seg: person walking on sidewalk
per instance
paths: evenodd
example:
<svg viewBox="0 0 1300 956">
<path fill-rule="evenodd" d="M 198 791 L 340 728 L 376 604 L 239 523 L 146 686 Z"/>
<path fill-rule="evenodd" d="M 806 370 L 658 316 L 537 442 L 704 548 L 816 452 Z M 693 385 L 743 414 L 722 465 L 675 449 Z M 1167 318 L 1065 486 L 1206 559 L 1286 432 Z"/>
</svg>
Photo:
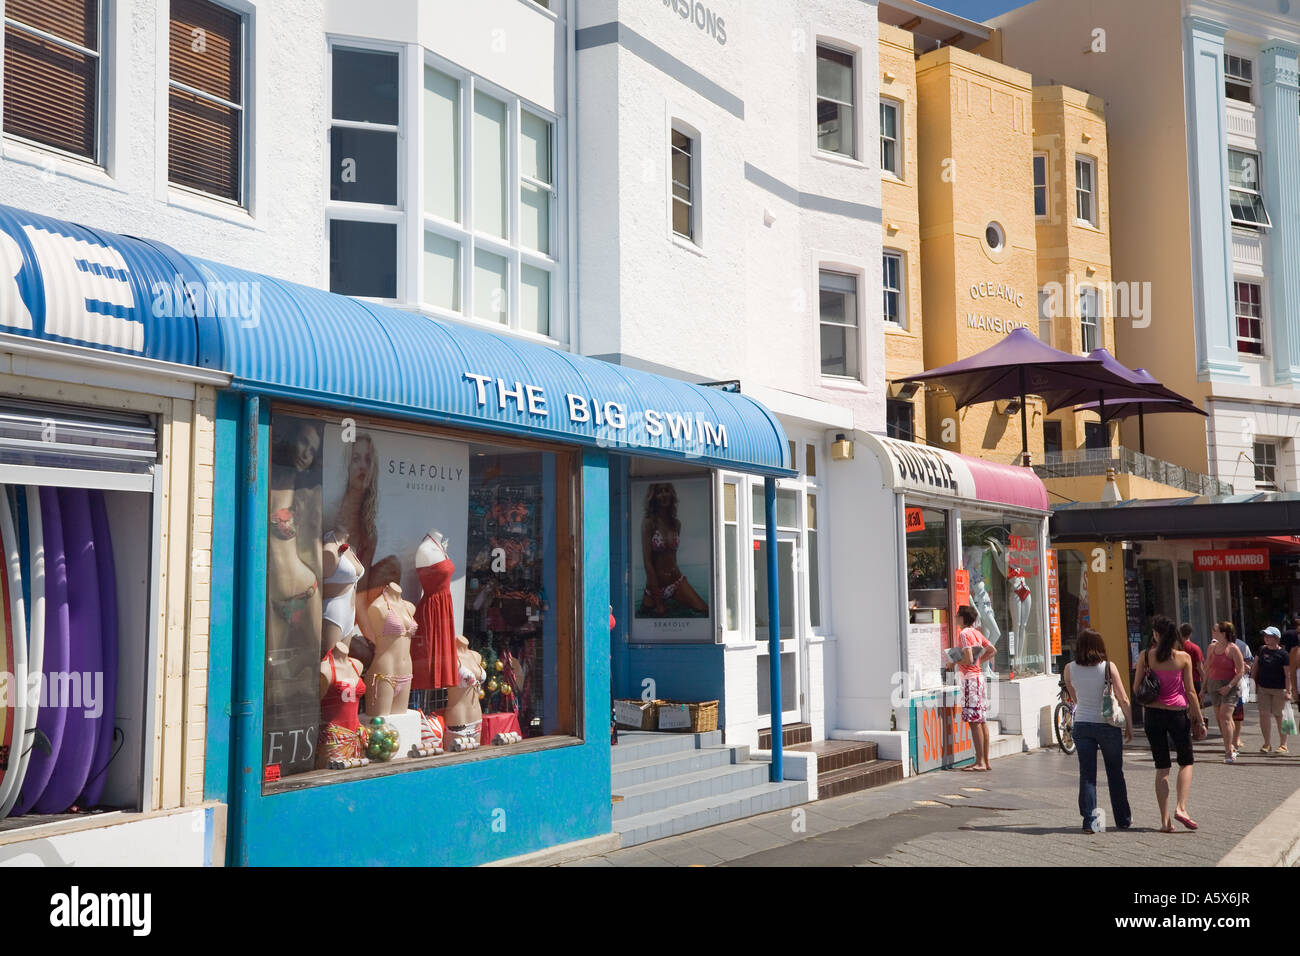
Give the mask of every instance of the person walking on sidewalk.
<svg viewBox="0 0 1300 956">
<path fill-rule="evenodd" d="M 1204 654 L 1193 638 L 1193 629 L 1190 624 L 1184 623 L 1179 627 L 1180 639 L 1180 644 L 1177 649 L 1187 652 L 1192 659 L 1195 690 L 1199 701 L 1202 695 L 1204 678 Z"/>
<path fill-rule="evenodd" d="M 968 771 L 990 771 L 989 760 L 990 739 L 987 723 L 987 705 L 981 664 L 995 656 L 995 648 L 975 625 L 977 614 L 971 607 L 963 605 L 956 612 L 962 627 L 955 650 L 961 650 L 961 656 L 945 663 L 945 667 L 954 668 L 960 673 L 962 708 L 962 720 L 968 723 L 976 752 L 974 765 L 962 769 Z"/>
<path fill-rule="evenodd" d="M 1134 688 L 1140 688 L 1148 670 L 1154 671 L 1160 684 L 1160 692 L 1156 700 L 1145 705 L 1144 728 L 1152 753 L 1156 770 L 1155 791 L 1161 818 L 1161 832 L 1174 831 L 1168 810 L 1170 792 L 1169 775 L 1171 767 L 1170 744 L 1172 740 L 1180 768 L 1177 780 L 1177 796 L 1173 818 L 1192 831 L 1198 826 L 1186 813 L 1194 762 L 1192 735 L 1201 740 L 1207 734 L 1194 687 L 1191 659 L 1187 653 L 1176 649 L 1179 635 L 1177 626 L 1164 615 L 1156 615 L 1152 622 L 1155 644 L 1139 656 L 1134 677 Z"/>
<path fill-rule="evenodd" d="M 1275 723 L 1279 736 L 1278 754 L 1287 754 L 1287 735 L 1282 731 L 1283 722 L 1282 718 L 1284 705 L 1291 695 L 1290 686 L 1294 680 L 1288 653 L 1280 645 L 1281 635 L 1277 628 L 1268 626 L 1261 633 L 1264 645 L 1254 659 L 1251 676 L 1255 683 L 1263 743 L 1258 752 L 1266 754 L 1272 752 L 1272 728 Z"/>
<path fill-rule="evenodd" d="M 1223 742 L 1225 764 L 1234 764 L 1237 755 L 1236 732 L 1233 715 L 1241 693 L 1240 682 L 1245 673 L 1244 659 L 1236 644 L 1235 626 L 1230 621 L 1222 621 L 1215 627 L 1212 642 L 1206 655 L 1207 688 Z"/>
<path fill-rule="evenodd" d="M 1064 679 L 1070 696 L 1076 703 L 1073 727 L 1073 737 L 1077 747 L 1080 780 L 1078 801 L 1085 833 L 1097 833 L 1100 829 L 1097 807 L 1097 750 L 1102 750 L 1114 823 L 1120 830 L 1131 826 L 1131 814 L 1123 771 L 1123 743 L 1132 741 L 1132 716 L 1130 702 L 1117 668 L 1108 658 L 1103 639 L 1096 630 L 1086 629 L 1078 633 L 1074 660 L 1065 666 Z M 1124 715 L 1124 729 L 1109 724 L 1103 714 L 1103 700 L 1109 685 Z"/>
</svg>

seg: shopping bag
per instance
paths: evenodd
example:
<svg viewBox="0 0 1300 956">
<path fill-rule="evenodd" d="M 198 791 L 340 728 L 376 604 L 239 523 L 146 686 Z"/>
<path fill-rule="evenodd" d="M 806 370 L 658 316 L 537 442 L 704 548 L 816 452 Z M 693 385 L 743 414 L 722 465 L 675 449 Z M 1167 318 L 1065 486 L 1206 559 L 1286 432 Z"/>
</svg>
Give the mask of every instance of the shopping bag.
<svg viewBox="0 0 1300 956">
<path fill-rule="evenodd" d="M 1283 736 L 1293 735 L 1297 733 L 1297 729 L 1296 714 L 1291 702 L 1287 701 L 1284 706 L 1282 715 L 1281 732 Z"/>
</svg>

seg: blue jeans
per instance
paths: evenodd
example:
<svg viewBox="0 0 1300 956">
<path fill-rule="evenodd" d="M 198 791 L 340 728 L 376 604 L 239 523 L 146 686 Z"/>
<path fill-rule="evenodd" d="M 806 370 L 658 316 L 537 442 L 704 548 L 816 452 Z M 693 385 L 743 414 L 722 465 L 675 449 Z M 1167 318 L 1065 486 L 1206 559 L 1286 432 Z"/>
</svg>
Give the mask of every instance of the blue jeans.
<svg viewBox="0 0 1300 956">
<path fill-rule="evenodd" d="M 1078 805 L 1085 826 L 1089 825 L 1097 805 L 1097 752 L 1100 747 L 1105 766 L 1114 825 L 1123 829 L 1131 824 L 1131 814 L 1122 766 L 1123 738 L 1121 729 L 1100 723 L 1075 723 L 1073 729 L 1073 737 L 1077 747 L 1080 777 Z"/>
</svg>

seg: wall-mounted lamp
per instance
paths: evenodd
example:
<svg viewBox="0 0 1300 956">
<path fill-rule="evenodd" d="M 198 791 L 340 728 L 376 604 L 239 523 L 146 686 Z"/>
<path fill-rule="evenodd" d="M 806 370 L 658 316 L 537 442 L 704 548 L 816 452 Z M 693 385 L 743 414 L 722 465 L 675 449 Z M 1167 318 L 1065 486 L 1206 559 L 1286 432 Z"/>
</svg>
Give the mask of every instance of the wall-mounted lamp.
<svg viewBox="0 0 1300 956">
<path fill-rule="evenodd" d="M 887 393 L 889 399 L 903 401 L 911 401 L 913 398 L 922 387 L 922 383 L 918 382 L 893 382 L 888 384 Z"/>
<path fill-rule="evenodd" d="M 892 72 L 886 70 L 883 74 L 883 79 L 887 82 L 892 82 L 896 79 L 896 75 Z"/>
<path fill-rule="evenodd" d="M 1017 414 L 1021 411 L 1021 400 L 1016 398 L 995 402 L 995 409 L 998 414 L 1009 416 Z"/>
<path fill-rule="evenodd" d="M 848 440 L 844 434 L 836 434 L 836 438 L 831 447 L 831 458 L 835 461 L 845 461 L 854 459 L 854 444 L 852 440 Z"/>
<path fill-rule="evenodd" d="M 1087 143 L 1092 140 L 1092 136 L 1088 132 L 1083 132 L 1081 136 L 1082 142 Z"/>
<path fill-rule="evenodd" d="M 900 228 L 896 223 L 892 222 L 886 223 L 886 228 L 887 232 L 891 235 L 897 234 L 900 230 Z"/>
</svg>

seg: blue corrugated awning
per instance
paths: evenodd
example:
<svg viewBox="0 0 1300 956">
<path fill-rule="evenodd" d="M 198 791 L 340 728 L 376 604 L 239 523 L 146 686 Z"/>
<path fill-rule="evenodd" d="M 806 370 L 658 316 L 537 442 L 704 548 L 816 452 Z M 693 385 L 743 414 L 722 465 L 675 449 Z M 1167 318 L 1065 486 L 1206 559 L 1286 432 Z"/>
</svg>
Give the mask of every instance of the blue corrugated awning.
<svg viewBox="0 0 1300 956">
<path fill-rule="evenodd" d="M 3 331 L 224 371 L 232 375 L 233 388 L 272 396 L 520 436 L 524 435 L 761 474 L 792 475 L 785 431 L 772 413 L 752 398 L 627 368 L 496 333 L 322 291 L 189 256 L 161 243 L 115 235 L 0 205 L 0 327 Z"/>
</svg>

